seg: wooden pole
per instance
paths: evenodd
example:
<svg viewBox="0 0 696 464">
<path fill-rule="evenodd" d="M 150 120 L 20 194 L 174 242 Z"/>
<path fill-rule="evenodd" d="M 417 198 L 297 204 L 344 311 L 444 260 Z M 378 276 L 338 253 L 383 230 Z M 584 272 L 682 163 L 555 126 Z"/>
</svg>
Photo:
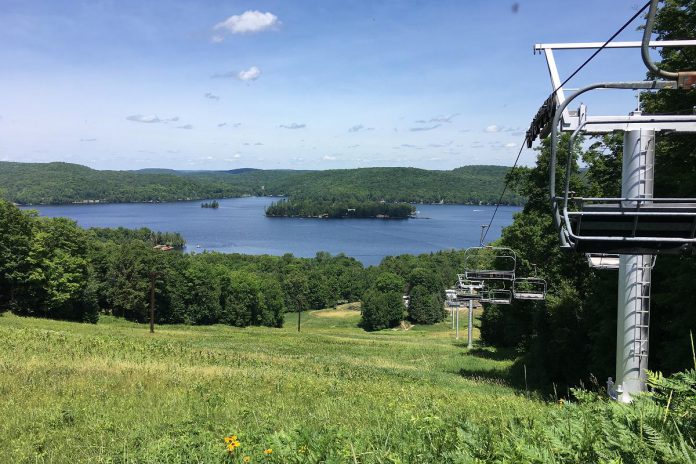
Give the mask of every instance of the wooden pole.
<svg viewBox="0 0 696 464">
<path fill-rule="evenodd" d="M 155 303 L 155 286 L 157 273 L 151 270 L 150 275 L 150 306 L 149 310 L 150 328 L 150 333 L 154 333 L 154 325 Z"/>
<path fill-rule="evenodd" d="M 298 317 L 297 328 L 298 332 L 300 332 L 301 326 L 301 309 L 302 308 L 298 307 Z"/>
</svg>

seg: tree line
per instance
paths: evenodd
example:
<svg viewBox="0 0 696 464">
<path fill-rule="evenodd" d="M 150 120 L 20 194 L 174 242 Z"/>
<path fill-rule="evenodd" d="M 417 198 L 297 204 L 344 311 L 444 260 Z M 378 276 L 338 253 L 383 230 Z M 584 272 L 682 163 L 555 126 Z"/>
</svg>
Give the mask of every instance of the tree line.
<svg viewBox="0 0 696 464">
<path fill-rule="evenodd" d="M 505 176 L 509 168 L 501 166 L 467 166 L 448 171 L 439 171 L 409 168 L 372 168 L 313 171 L 243 169 L 231 171 L 179 171 L 163 169 L 153 169 L 137 171 L 101 171 L 70 163 L 32 163 L 0 162 L 0 182 L 4 199 L 19 204 L 40 204 L 157 202 L 239 197 L 247 195 L 260 196 L 286 196 L 290 198 L 308 198 L 325 201 L 347 201 L 356 198 L 366 201 L 384 201 L 388 203 L 412 203 L 489 204 L 496 202 Z M 522 198 L 515 194 L 507 194 L 503 199 L 504 203 L 521 204 Z"/>
<path fill-rule="evenodd" d="M 378 266 L 364 267 L 359 261 L 341 254 L 334 256 L 321 251 L 313 258 L 297 258 L 290 254 L 279 256 L 212 253 L 186 254 L 179 251 L 185 243 L 177 233 L 155 232 L 145 228 L 135 230 L 95 228 L 84 230 L 70 219 L 41 217 L 32 211 L 24 211 L 0 199 L 0 310 L 10 310 L 21 315 L 89 322 L 95 322 L 102 313 L 144 323 L 148 318 L 150 284 L 154 281 L 156 323 L 210 324 L 282 326 L 284 313 L 333 307 L 342 302 L 363 301 L 363 327 L 368 330 L 393 327 L 406 317 L 417 323 L 429 324 L 442 320 L 444 283 L 451 282 L 461 264 L 461 252 L 445 252 L 415 256 L 388 257 Z M 388 298 L 390 315 L 384 318 L 383 298 Z M 407 312 L 403 300 L 403 295 L 410 295 L 411 303 Z"/>
<path fill-rule="evenodd" d="M 307 197 L 297 198 L 283 199 L 273 203 L 264 209 L 267 217 L 342 218 L 381 218 L 404 219 L 411 217 L 415 212 L 415 207 L 407 203 L 389 203 L 382 201 L 373 201 L 364 199 L 338 200 L 333 201 Z"/>
</svg>

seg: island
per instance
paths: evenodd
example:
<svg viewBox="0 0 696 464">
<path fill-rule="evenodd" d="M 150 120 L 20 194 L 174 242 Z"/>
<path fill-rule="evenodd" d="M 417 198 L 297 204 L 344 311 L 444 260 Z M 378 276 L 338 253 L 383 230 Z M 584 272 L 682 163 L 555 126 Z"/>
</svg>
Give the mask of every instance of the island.
<svg viewBox="0 0 696 464">
<path fill-rule="evenodd" d="M 269 205 L 265 211 L 266 217 L 289 217 L 335 219 L 340 218 L 366 218 L 389 219 L 407 219 L 413 217 L 415 213 L 415 207 L 409 203 L 401 202 L 387 202 L 383 200 L 331 200 L 311 198 L 290 198 L 280 200 Z"/>
<path fill-rule="evenodd" d="M 204 208 L 208 208 L 215 209 L 219 208 L 219 202 L 216 200 L 214 200 L 210 202 L 205 202 L 201 204 L 201 207 Z"/>
</svg>

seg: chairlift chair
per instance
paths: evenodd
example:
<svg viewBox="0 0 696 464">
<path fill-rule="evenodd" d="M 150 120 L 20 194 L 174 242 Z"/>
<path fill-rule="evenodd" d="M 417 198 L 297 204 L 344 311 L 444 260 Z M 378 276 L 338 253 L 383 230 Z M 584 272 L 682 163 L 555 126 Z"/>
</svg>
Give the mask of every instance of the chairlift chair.
<svg viewBox="0 0 696 464">
<path fill-rule="evenodd" d="M 512 292 L 507 289 L 491 289 L 484 292 L 480 300 L 481 303 L 502 304 L 512 304 Z"/>
<path fill-rule="evenodd" d="M 457 296 L 460 299 L 466 300 L 473 299 L 480 299 L 484 287 L 483 281 L 474 281 L 467 279 L 464 274 L 458 274 L 458 282 L 456 290 Z"/>
<path fill-rule="evenodd" d="M 614 270 L 619 268 L 619 254 L 595 253 L 587 253 L 586 256 L 589 266 L 596 269 L 610 270 Z"/>
<path fill-rule="evenodd" d="M 576 197 L 565 200 L 562 206 L 563 232 L 570 247 L 580 252 L 612 254 L 668 254 L 693 253 L 696 242 L 696 199 L 672 198 L 586 198 Z"/>
<path fill-rule="evenodd" d="M 527 277 L 523 278 L 516 278 L 513 282 L 513 298 L 521 300 L 533 300 L 540 301 L 545 300 L 547 289 L 547 284 L 545 280 L 537 277 Z"/>
<path fill-rule="evenodd" d="M 483 246 L 479 247 L 472 247 L 465 250 L 464 257 L 465 278 L 472 280 L 514 280 L 515 276 L 516 260 L 516 254 L 512 249 L 504 247 Z"/>
</svg>

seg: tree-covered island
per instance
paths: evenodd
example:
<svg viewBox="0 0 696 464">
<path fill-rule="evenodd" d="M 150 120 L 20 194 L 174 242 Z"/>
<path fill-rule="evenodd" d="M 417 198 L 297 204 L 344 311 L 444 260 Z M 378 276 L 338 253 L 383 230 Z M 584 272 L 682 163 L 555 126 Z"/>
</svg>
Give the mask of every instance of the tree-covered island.
<svg viewBox="0 0 696 464">
<path fill-rule="evenodd" d="M 389 203 L 384 201 L 368 200 L 329 200 L 310 198 L 292 198 L 278 200 L 266 208 L 265 213 L 267 217 L 292 217 L 315 218 L 367 218 L 390 219 L 406 219 L 414 216 L 416 207 L 406 202 Z"/>
<path fill-rule="evenodd" d="M 201 204 L 202 209 L 203 208 L 218 209 L 219 207 L 219 203 L 217 200 L 213 200 L 210 202 L 205 202 Z"/>
</svg>

